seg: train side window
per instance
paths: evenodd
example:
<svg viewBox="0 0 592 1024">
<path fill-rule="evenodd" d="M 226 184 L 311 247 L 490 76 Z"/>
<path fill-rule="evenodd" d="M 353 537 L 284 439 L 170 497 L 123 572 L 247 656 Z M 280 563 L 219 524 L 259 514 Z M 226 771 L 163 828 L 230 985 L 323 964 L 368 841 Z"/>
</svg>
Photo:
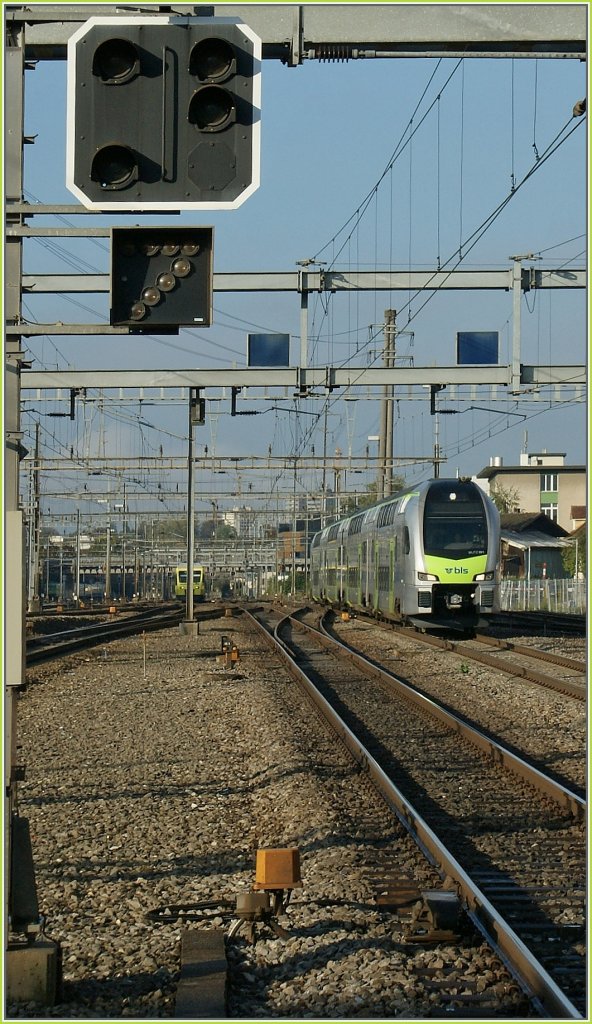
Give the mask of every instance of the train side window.
<svg viewBox="0 0 592 1024">
<path fill-rule="evenodd" d="M 406 555 L 410 553 L 410 538 L 408 526 L 404 526 L 403 533 L 403 550 Z"/>
</svg>

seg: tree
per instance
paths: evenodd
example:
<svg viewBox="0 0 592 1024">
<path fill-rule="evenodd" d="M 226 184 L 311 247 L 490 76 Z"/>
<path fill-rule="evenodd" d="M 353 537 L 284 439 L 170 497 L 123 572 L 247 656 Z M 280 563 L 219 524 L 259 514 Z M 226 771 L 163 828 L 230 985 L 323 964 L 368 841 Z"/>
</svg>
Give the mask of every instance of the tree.
<svg viewBox="0 0 592 1024">
<path fill-rule="evenodd" d="M 520 493 L 516 488 L 508 487 L 504 487 L 502 484 L 498 483 L 490 489 L 490 496 L 500 513 L 510 513 L 520 511 Z"/>
<path fill-rule="evenodd" d="M 344 515 L 348 515 L 372 505 L 378 501 L 377 492 L 378 486 L 376 480 L 366 485 L 366 494 L 358 495 L 344 499 L 341 506 Z M 392 493 L 396 494 L 405 488 L 406 483 L 404 477 L 395 474 L 392 481 Z"/>
<path fill-rule="evenodd" d="M 573 543 L 562 551 L 562 557 L 563 565 L 569 577 L 576 578 L 585 577 L 586 573 L 587 555 L 586 530 L 585 526 L 582 526 L 572 534 Z"/>
<path fill-rule="evenodd" d="M 237 535 L 235 528 L 219 520 L 207 519 L 199 523 L 196 529 L 196 537 L 201 540 L 228 540 L 235 539 Z"/>
</svg>

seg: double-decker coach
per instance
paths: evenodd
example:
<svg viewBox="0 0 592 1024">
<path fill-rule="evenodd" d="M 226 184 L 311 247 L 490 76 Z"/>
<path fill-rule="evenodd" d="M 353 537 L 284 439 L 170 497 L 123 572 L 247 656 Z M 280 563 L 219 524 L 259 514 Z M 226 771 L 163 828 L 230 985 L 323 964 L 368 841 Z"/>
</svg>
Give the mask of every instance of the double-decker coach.
<svg viewBox="0 0 592 1024">
<path fill-rule="evenodd" d="M 333 605 L 362 609 L 384 617 L 406 621 L 422 626 L 469 629 L 477 625 L 480 617 L 497 610 L 498 569 L 500 540 L 498 511 L 489 497 L 468 478 L 430 480 L 391 496 L 365 510 L 361 510 L 317 533 L 311 544 L 311 597 Z"/>
</svg>

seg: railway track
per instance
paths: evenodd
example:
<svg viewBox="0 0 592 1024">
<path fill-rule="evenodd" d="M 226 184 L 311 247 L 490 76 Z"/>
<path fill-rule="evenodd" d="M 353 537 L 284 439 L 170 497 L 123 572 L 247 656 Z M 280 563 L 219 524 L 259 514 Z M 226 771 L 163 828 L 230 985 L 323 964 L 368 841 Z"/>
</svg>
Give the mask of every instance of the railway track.
<svg viewBox="0 0 592 1024">
<path fill-rule="evenodd" d="M 152 601 L 136 601 L 132 602 L 95 602 L 79 607 L 74 607 L 67 604 L 59 605 L 44 605 L 40 611 L 26 613 L 27 621 L 33 621 L 41 619 L 103 616 L 109 614 L 111 608 L 115 607 L 120 614 L 125 613 L 141 614 L 143 612 L 165 607 L 173 608 L 176 604 L 171 601 L 156 604 Z"/>
<path fill-rule="evenodd" d="M 372 661 L 376 660 L 426 695 L 444 704 L 513 751 L 537 765 L 541 770 L 581 795 L 585 794 L 587 777 L 585 752 L 587 740 L 586 703 L 506 672 L 501 672 L 483 663 L 461 658 L 454 653 L 417 642 L 415 631 L 408 636 L 391 631 L 364 619 L 334 618 L 329 628 L 340 640 Z"/>
<path fill-rule="evenodd" d="M 275 627 L 276 645 L 289 658 L 291 669 L 391 806 L 438 866 L 442 877 L 451 878 L 469 916 L 502 956 L 540 1011 L 549 1016 L 578 1017 L 584 1010 L 585 973 L 584 944 L 585 852 L 583 799 L 426 698 L 395 682 L 393 676 L 292 616 L 286 616 Z"/>
<path fill-rule="evenodd" d="M 583 662 L 547 651 L 516 644 L 509 640 L 478 634 L 472 639 L 454 640 L 417 631 L 409 627 L 389 624 L 388 628 L 398 634 L 421 643 L 452 652 L 466 659 L 476 661 L 513 676 L 518 676 L 582 701 L 586 701 L 587 691 L 585 676 L 586 666 Z M 568 672 L 551 674 L 541 671 L 532 664 L 537 661 L 568 670 Z M 486 648 L 495 647 L 503 656 L 493 656 Z"/>
<path fill-rule="evenodd" d="M 37 637 L 28 639 L 26 643 L 26 665 L 37 664 L 56 657 L 60 657 L 80 650 L 146 631 L 152 631 L 169 628 L 179 623 L 183 617 L 185 610 L 183 606 L 173 606 L 166 610 L 150 608 L 125 618 L 111 618 L 107 621 L 93 623 L 63 631 L 53 632 Z M 201 610 L 195 614 L 195 619 L 216 618 L 225 613 L 221 607 L 217 606 Z"/>
<path fill-rule="evenodd" d="M 488 621 L 493 628 L 501 628 L 504 632 L 519 633 L 533 633 L 543 635 L 564 635 L 585 636 L 586 630 L 586 615 L 565 614 L 543 611 L 506 611 L 492 615 Z"/>
</svg>

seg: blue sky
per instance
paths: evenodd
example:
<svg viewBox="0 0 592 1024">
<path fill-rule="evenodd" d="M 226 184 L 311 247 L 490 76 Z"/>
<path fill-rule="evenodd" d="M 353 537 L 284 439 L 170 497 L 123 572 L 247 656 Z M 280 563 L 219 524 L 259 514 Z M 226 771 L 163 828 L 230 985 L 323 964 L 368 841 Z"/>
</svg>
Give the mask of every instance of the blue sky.
<svg viewBox="0 0 592 1024">
<path fill-rule="evenodd" d="M 535 164 L 570 119 L 574 103 L 586 94 L 586 66 L 575 60 L 475 60 L 395 59 L 339 64 L 308 62 L 297 69 L 263 61 L 261 187 L 240 209 L 171 217 L 172 222 L 215 225 L 215 270 L 291 271 L 298 260 L 315 257 L 338 269 L 422 269 L 444 264 Z M 511 293 L 437 293 L 421 311 L 425 296 L 398 294 L 338 295 L 326 302 L 311 296 L 311 363 L 366 365 L 377 356 L 381 340 L 368 342 L 389 303 L 400 310 L 398 352 L 418 366 L 452 364 L 457 330 L 499 330 L 502 361 L 506 361 L 512 326 Z M 180 332 L 178 338 L 74 339 L 60 337 L 26 341 L 36 368 L 220 367 L 245 364 L 246 331 L 262 329 L 291 333 L 293 365 L 299 354 L 299 296 L 258 296 L 215 295 L 215 325 L 208 330 Z M 462 263 L 464 269 L 509 267 L 511 254 L 542 253 L 538 268 L 586 265 L 586 127 L 582 124 L 518 192 Z M 585 405 L 555 401 L 495 403 L 482 391 L 465 402 L 440 400 L 456 414 L 439 417 L 440 444 L 447 459 L 441 475 L 478 473 L 494 454 L 516 463 L 521 449 L 564 451 L 570 464 L 585 461 Z M 143 406 L 134 396 L 124 408 L 111 406 L 102 420 L 96 406 L 79 413 L 76 424 L 41 415 L 45 451 L 97 452 L 99 434 L 108 455 L 183 454 L 186 413 L 183 406 Z M 309 452 L 323 449 L 322 402 L 309 400 L 299 405 L 301 416 L 270 408 L 294 406 L 293 399 L 253 403 L 245 393 L 238 406 L 266 411 L 260 416 L 231 419 L 228 401 L 211 404 L 209 422 L 198 431 L 197 443 L 220 455 Z M 26 198 L 52 202 L 73 202 L 65 187 L 66 62 L 45 62 L 26 75 L 26 134 L 38 136 L 26 152 Z M 584 292 L 542 291 L 522 299 L 523 362 L 582 363 L 586 357 L 586 306 Z M 377 400 L 346 401 L 333 395 L 328 420 L 327 450 L 363 455 L 379 424 Z M 25 272 L 72 272 L 64 254 L 85 269 L 108 270 L 107 239 L 93 243 L 58 240 L 58 255 L 34 240 L 25 245 Z M 435 425 L 427 399 L 410 401 L 397 393 L 394 455 L 425 458 L 432 452 Z M 42 322 L 108 320 L 107 298 L 79 295 L 84 310 L 58 297 L 27 298 L 26 316 Z M 407 132 L 423 90 L 426 94 L 412 122 L 414 128 L 432 103 L 433 107 L 376 191 L 356 229 L 338 232 L 372 191 Z M 38 415 L 56 407 L 27 400 L 22 425 L 30 432 Z M 299 476 L 301 493 L 319 491 L 319 472 Z M 429 475 L 429 466 L 422 462 L 401 470 L 410 482 Z M 364 486 L 374 474 L 348 476 L 348 486 Z M 104 215 L 95 223 L 130 223 L 130 219 Z M 220 487 L 220 478 L 203 480 L 204 493 Z M 263 473 L 255 473 L 254 490 L 266 485 Z"/>
</svg>

